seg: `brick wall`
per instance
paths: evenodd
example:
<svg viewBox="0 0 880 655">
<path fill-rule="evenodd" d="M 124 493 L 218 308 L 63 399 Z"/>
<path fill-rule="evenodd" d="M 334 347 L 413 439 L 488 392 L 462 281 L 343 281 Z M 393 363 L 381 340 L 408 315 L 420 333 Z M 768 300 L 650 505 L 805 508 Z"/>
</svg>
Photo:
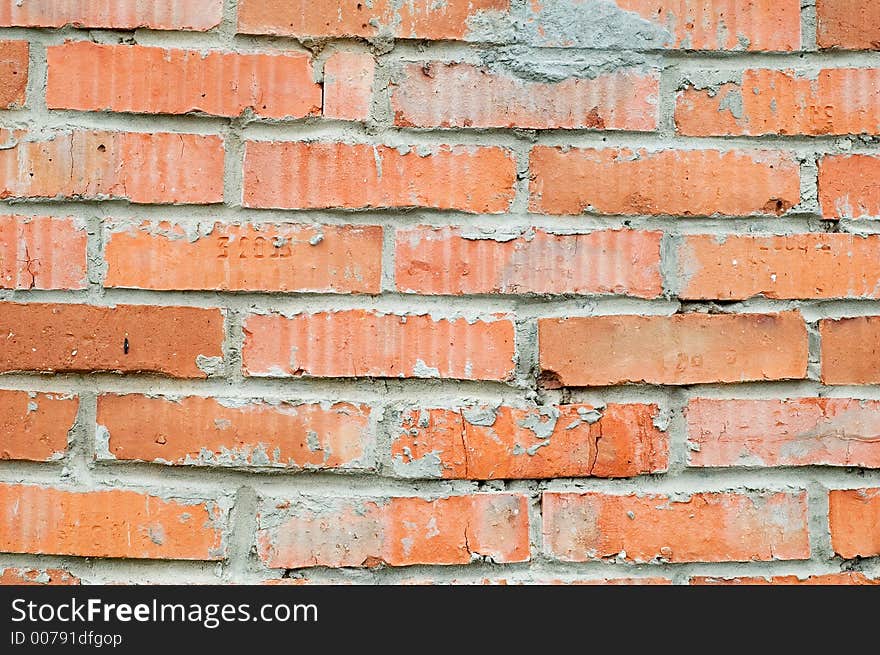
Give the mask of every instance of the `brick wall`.
<svg viewBox="0 0 880 655">
<path fill-rule="evenodd" d="M 0 582 L 342 582 L 877 583 L 880 572 L 880 230 L 880 8 L 870 0 L 325 0 L 7 1 L 0 7 Z"/>
</svg>

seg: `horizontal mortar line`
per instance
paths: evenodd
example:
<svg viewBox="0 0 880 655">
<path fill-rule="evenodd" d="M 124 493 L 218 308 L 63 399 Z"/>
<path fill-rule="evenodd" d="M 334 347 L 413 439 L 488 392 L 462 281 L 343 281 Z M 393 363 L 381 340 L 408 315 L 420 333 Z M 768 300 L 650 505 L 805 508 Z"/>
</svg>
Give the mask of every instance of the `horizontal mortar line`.
<svg viewBox="0 0 880 655">
<path fill-rule="evenodd" d="M 817 381 L 809 380 L 792 380 L 788 381 L 764 381 L 723 384 L 700 384 L 676 386 L 648 385 L 635 385 L 569 388 L 565 391 L 570 403 L 588 403 L 592 401 L 621 402 L 656 402 L 666 399 L 667 404 L 683 403 L 692 398 L 709 398 L 721 400 L 774 400 L 804 397 L 850 398 L 865 400 L 880 400 L 880 385 L 850 385 L 826 386 Z M 676 395 L 670 399 L 670 394 Z"/>
</svg>

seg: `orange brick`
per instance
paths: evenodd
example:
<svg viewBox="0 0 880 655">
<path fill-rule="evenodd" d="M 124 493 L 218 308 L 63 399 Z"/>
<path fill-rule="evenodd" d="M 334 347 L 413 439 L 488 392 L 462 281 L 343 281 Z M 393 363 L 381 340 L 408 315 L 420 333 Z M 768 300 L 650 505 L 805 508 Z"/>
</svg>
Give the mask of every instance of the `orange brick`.
<svg viewBox="0 0 880 655">
<path fill-rule="evenodd" d="M 626 477 L 665 471 L 668 465 L 668 436 L 652 423 L 659 413 L 657 405 L 637 404 L 614 404 L 598 408 L 581 404 L 520 409 L 508 407 L 467 407 L 459 410 L 445 409 L 410 410 L 404 414 L 401 427 L 391 447 L 395 473 L 404 477 L 484 480 L 493 479 L 532 479 L 566 477 Z"/>
<path fill-rule="evenodd" d="M 618 215 L 750 216 L 782 214 L 800 201 L 800 176 L 798 163 L 789 153 L 764 151 L 664 150 L 653 152 L 615 148 L 603 149 L 567 149 L 536 145 L 531 155 L 530 209 L 537 213 L 560 214 L 579 214 L 584 211 Z"/>
<path fill-rule="evenodd" d="M 246 144 L 244 167 L 244 204 L 249 207 L 304 209 L 343 208 L 351 209 L 420 207 L 440 209 L 453 209 L 476 213 L 501 213 L 509 208 L 515 193 L 515 159 L 509 151 L 497 147 L 451 146 L 400 148 L 377 145 L 318 142 L 267 142 L 251 141 Z"/>
<path fill-rule="evenodd" d="M 880 236 L 857 236 L 840 233 L 812 233 L 783 236 L 717 235 L 687 235 L 679 252 L 679 273 L 685 283 L 678 297 L 690 299 L 745 299 L 760 295 L 770 298 L 793 299 L 828 298 L 876 298 L 880 292 Z"/>
<path fill-rule="evenodd" d="M 0 41 L 0 109 L 8 109 L 21 107 L 24 105 L 28 78 L 29 60 L 29 46 L 27 41 Z"/>
<path fill-rule="evenodd" d="M 829 523 L 832 545 L 834 552 L 844 558 L 869 557 L 880 555 L 880 488 L 866 488 L 851 490 L 833 490 L 829 492 Z"/>
<path fill-rule="evenodd" d="M 394 0 L 372 0 L 368 2 L 353 0 L 338 0 L 334 2 L 307 0 L 240 0 L 238 10 L 238 29 L 240 33 L 327 37 L 370 37 L 387 34 L 400 38 L 435 39 L 465 39 L 469 31 L 469 21 L 483 12 L 508 12 L 510 0 L 414 0 L 401 3 Z"/>
<path fill-rule="evenodd" d="M 223 0 L 153 0 L 146 2 L 139 0 L 115 0 L 111 3 L 101 0 L 66 0 L 62 2 L 55 0 L 26 0 L 22 2 L 4 2 L 0 7 L 0 26 L 41 27 L 61 27 L 69 24 L 78 27 L 92 28 L 133 29 L 143 27 L 160 30 L 182 30 L 205 31 L 218 26 L 222 18 Z"/>
<path fill-rule="evenodd" d="M 73 428 L 78 409 L 78 399 L 73 396 L 22 391 L 0 390 L 0 460 L 19 460 L 46 461 L 55 459 L 67 450 L 68 431 Z"/>
<path fill-rule="evenodd" d="M 108 267 L 104 286 L 168 290 L 291 291 L 356 293 L 379 293 L 381 289 L 382 228 L 377 226 L 281 224 L 232 224 L 217 222 L 189 227 L 181 223 L 112 221 L 106 224 L 105 255 Z"/>
<path fill-rule="evenodd" d="M 238 116 L 250 108 L 256 115 L 272 118 L 297 118 L 321 114 L 321 86 L 313 81 L 311 55 L 300 53 L 249 54 L 223 51 L 202 51 L 126 45 L 100 45 L 85 40 L 47 48 L 48 72 L 46 99 L 48 107 L 92 111 L 133 112 L 155 114 L 180 114 L 195 112 L 231 117 Z M 93 83 L 95 79 L 105 80 L 100 84 Z"/>
<path fill-rule="evenodd" d="M 633 315 L 540 319 L 539 324 L 540 369 L 549 386 L 600 386 L 624 383 L 676 384 L 723 383 L 760 380 L 799 379 L 806 376 L 808 353 L 806 324 L 798 311 L 773 314 L 736 314 L 714 315 L 692 313 L 669 316 L 637 316 Z"/>
<path fill-rule="evenodd" d="M 368 407 L 346 403 L 308 404 L 275 403 L 194 397 L 175 398 L 146 396 L 137 394 L 121 395 L 106 394 L 99 396 L 97 414 L 98 434 L 106 443 L 105 458 L 206 466 L 254 466 L 315 469 L 366 469 L 371 465 L 366 461 L 371 446 Z"/>
<path fill-rule="evenodd" d="M 41 289 L 84 289 L 87 285 L 87 237 L 84 223 L 72 218 L 32 217 L 9 215 L 0 215 L 0 288 L 18 290 Z"/>
<path fill-rule="evenodd" d="M 556 234 L 533 228 L 520 235 L 503 231 L 496 233 L 445 227 L 420 226 L 396 231 L 396 282 L 398 290 L 426 294 L 614 294 L 650 298 L 658 297 L 663 291 L 660 264 L 661 233 L 624 230 L 611 230 L 582 234 Z"/>
<path fill-rule="evenodd" d="M 222 137 L 187 134 L 106 132 L 89 131 L 55 132 L 44 138 L 40 135 L 0 130 L 0 139 L 5 145 L 0 151 L 0 198 L 33 198 L 120 199 L 138 203 L 179 203 L 202 204 L 223 202 L 224 149 Z"/>
<path fill-rule="evenodd" d="M 323 104 L 323 116 L 330 118 L 355 121 L 365 121 L 369 118 L 372 101 L 372 89 L 375 76 L 376 61 L 371 54 L 359 52 L 337 51 L 328 58 L 324 65 Z"/>
<path fill-rule="evenodd" d="M 259 513 L 258 549 L 261 560 L 270 568 L 299 568 L 315 566 L 342 567 L 356 566 L 435 564 L 441 565 L 468 564 L 475 557 L 486 557 L 495 562 L 520 562 L 529 560 L 529 526 L 526 496 L 488 493 L 431 500 L 403 497 L 379 499 L 325 498 L 302 498 L 293 501 L 275 502 L 264 501 Z"/>
<path fill-rule="evenodd" d="M 862 573 L 856 572 L 842 572 L 844 573 L 816 575 L 803 578 L 793 575 L 788 576 L 758 577 L 746 577 L 726 578 L 695 576 L 690 579 L 690 585 L 821 585 L 825 586 L 830 585 L 838 586 L 849 585 L 880 585 L 880 578 L 869 578 Z"/>
<path fill-rule="evenodd" d="M 876 217 L 880 215 L 880 187 L 875 183 L 880 175 L 880 158 L 866 155 L 830 155 L 819 159 L 819 175 L 818 188 L 823 217 L 827 219 Z"/>
<path fill-rule="evenodd" d="M 641 45 L 645 48 L 660 47 L 703 50 L 789 51 L 799 49 L 801 42 L 800 0 L 613 0 L 606 2 L 576 0 L 563 3 L 558 0 L 531 0 L 526 4 L 531 10 L 526 19 L 526 24 L 537 39 L 537 44 L 564 47 L 578 45 L 577 38 L 570 35 L 593 28 L 601 20 L 607 30 L 622 33 L 622 43 L 628 44 L 627 38 L 642 39 Z M 585 14 L 582 18 L 575 11 L 582 7 Z M 560 4 L 566 13 L 555 11 Z M 617 45 L 618 41 L 612 41 L 614 47 L 629 47 Z M 573 22 L 560 24 L 569 19 Z"/>
<path fill-rule="evenodd" d="M 225 556 L 224 533 L 227 514 L 214 501 L 194 500 L 170 500 L 121 489 L 82 492 L 15 484 L 0 484 L 0 552 L 147 559 L 219 560 Z"/>
<path fill-rule="evenodd" d="M 672 581 L 668 578 L 650 577 L 576 579 L 544 578 L 515 579 L 501 578 L 484 578 L 460 579 L 456 578 L 448 581 L 439 582 L 432 579 L 407 579 L 396 583 L 402 585 L 435 585 L 444 584 L 460 586 L 465 585 L 504 586 L 531 585 L 547 585 L 560 586 L 564 585 L 583 586 L 623 586 L 638 585 L 642 586 L 671 585 Z"/>
<path fill-rule="evenodd" d="M 880 50 L 880 6 L 873 0 L 816 0 L 817 28 L 817 40 L 820 48 L 839 48 L 855 50 Z"/>
<path fill-rule="evenodd" d="M 544 492 L 543 497 L 544 535 L 545 553 L 556 559 L 576 562 L 618 557 L 633 562 L 667 561 L 672 562 L 704 562 L 798 560 L 810 558 L 806 492 L 720 493 L 696 493 L 682 499 L 656 494 L 619 496 L 596 493 L 566 493 Z"/>
<path fill-rule="evenodd" d="M 511 320 L 500 316 L 471 322 L 466 319 L 436 319 L 428 315 L 393 315 L 361 310 L 348 310 L 296 315 L 290 318 L 278 315 L 251 315 L 244 324 L 243 370 L 247 376 L 386 377 L 450 378 L 473 380 L 506 380 L 512 376 L 514 363 L 514 329 Z"/>
<path fill-rule="evenodd" d="M 880 84 L 880 69 L 836 68 L 822 70 L 817 77 L 805 77 L 793 72 L 761 69 L 744 71 L 741 84 L 729 83 L 721 85 L 717 90 L 689 88 L 678 95 L 676 106 L 676 125 L 680 133 L 695 136 L 718 135 L 746 135 L 757 136 L 769 134 L 808 135 L 880 134 L 880 93 L 876 90 Z"/>
<path fill-rule="evenodd" d="M 33 371 L 61 373 L 102 371 L 163 373 L 175 377 L 193 378 L 206 376 L 200 367 L 222 358 L 223 316 L 219 310 L 188 307 L 170 307 L 123 305 L 113 307 L 72 304 L 32 303 L 28 304 L 0 303 L 0 334 L 4 335 L 0 352 L 0 372 L 19 371 Z"/>
<path fill-rule="evenodd" d="M 870 316 L 864 317 L 847 318 L 836 320 L 828 319 L 819 321 L 821 345 L 821 379 L 826 384 L 874 384 L 880 380 L 880 317 Z"/>
<path fill-rule="evenodd" d="M 534 82 L 464 63 L 425 62 L 406 65 L 393 90 L 392 107 L 397 125 L 423 127 L 514 127 L 538 129 L 560 128 L 652 131 L 658 128 L 659 70 L 626 69 L 598 76 L 593 79 L 572 77 L 556 83 Z"/>
<path fill-rule="evenodd" d="M 698 398 L 690 401 L 686 410 L 689 448 L 689 462 L 691 466 L 854 466 L 880 469 L 880 401 L 828 398 L 803 398 L 780 400 L 721 400 Z"/>
<path fill-rule="evenodd" d="M 0 569 L 0 586 L 15 585 L 76 585 L 80 584 L 79 578 L 62 569 L 37 569 L 15 568 L 8 568 L 4 569 Z"/>
</svg>

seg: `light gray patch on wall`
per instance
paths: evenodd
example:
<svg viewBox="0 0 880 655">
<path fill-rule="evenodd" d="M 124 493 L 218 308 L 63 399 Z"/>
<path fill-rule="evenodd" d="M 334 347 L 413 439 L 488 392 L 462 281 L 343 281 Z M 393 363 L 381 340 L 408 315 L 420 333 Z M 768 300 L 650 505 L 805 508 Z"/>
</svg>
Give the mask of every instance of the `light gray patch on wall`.
<svg viewBox="0 0 880 655">
<path fill-rule="evenodd" d="M 738 120 L 743 118 L 744 112 L 742 95 L 740 89 L 731 89 L 721 100 L 719 104 L 719 111 L 727 110 L 732 114 L 734 118 Z"/>
<path fill-rule="evenodd" d="M 485 427 L 489 427 L 493 426 L 496 420 L 496 416 L 497 408 L 478 407 L 463 410 L 462 415 L 465 421 L 472 425 Z"/>
<path fill-rule="evenodd" d="M 519 426 L 532 431 L 539 439 L 549 439 L 555 431 L 556 424 L 561 413 L 558 408 L 551 406 L 544 406 L 531 413 L 525 418 L 518 422 Z"/>
<path fill-rule="evenodd" d="M 434 479 L 441 478 L 443 474 L 442 463 L 440 455 L 440 451 L 435 450 L 427 453 L 420 458 L 413 459 L 408 448 L 404 448 L 404 453 L 408 460 L 397 454 L 393 459 L 393 468 L 395 473 L 401 477 L 413 479 Z"/>
<path fill-rule="evenodd" d="M 567 56 L 563 59 L 549 60 L 538 58 L 530 47 L 522 45 L 515 45 L 483 51 L 480 56 L 483 65 L 494 73 L 510 75 L 529 82 L 548 83 L 557 83 L 570 78 L 592 79 L 629 68 L 645 68 L 652 65 L 656 66 L 656 59 L 635 52 L 623 52 L 610 55 L 587 57 Z"/>
</svg>

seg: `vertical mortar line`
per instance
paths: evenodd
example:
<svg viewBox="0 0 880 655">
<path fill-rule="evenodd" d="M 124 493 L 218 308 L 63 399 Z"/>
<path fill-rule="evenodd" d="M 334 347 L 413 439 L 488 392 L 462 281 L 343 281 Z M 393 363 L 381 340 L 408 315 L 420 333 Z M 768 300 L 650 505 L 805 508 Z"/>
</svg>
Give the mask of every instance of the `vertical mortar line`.
<svg viewBox="0 0 880 655">
<path fill-rule="evenodd" d="M 400 413 L 402 409 L 401 404 L 393 405 L 388 403 L 378 402 L 372 405 L 369 425 L 372 432 L 373 440 L 372 464 L 375 468 L 375 475 L 382 477 L 397 477 L 394 473 L 392 464 L 391 449 L 394 434 L 395 426 L 399 424 Z M 368 471 L 365 475 L 370 475 Z"/>
<path fill-rule="evenodd" d="M 819 482 L 811 479 L 802 486 L 807 490 L 808 504 L 808 524 L 811 554 L 811 561 L 825 564 L 829 563 L 833 564 L 834 555 L 830 536 L 828 520 L 829 503 L 828 496 L 828 488 Z"/>
<path fill-rule="evenodd" d="M 32 112 L 37 109 L 40 114 L 46 109 L 45 93 L 47 82 L 47 63 L 46 46 L 42 43 L 28 38 L 28 78 L 26 86 L 26 94 L 24 108 Z"/>
<path fill-rule="evenodd" d="M 807 321 L 806 324 L 808 340 L 808 352 L 807 379 L 821 383 L 821 337 L 819 327 L 819 320 L 816 321 Z M 819 396 L 823 395 L 821 389 L 818 394 Z"/>
<path fill-rule="evenodd" d="M 686 237 L 663 228 L 660 246 L 660 271 L 663 297 L 669 300 L 677 300 L 685 281 L 682 276 L 681 262 L 679 258 L 679 250 L 683 245 Z"/>
<path fill-rule="evenodd" d="M 660 61 L 660 74 L 658 107 L 659 117 L 657 134 L 662 137 L 671 138 L 675 136 L 675 105 L 677 90 L 681 80 L 681 72 L 674 59 L 661 56 Z"/>
<path fill-rule="evenodd" d="M 235 118 L 230 120 L 222 135 L 224 142 L 224 175 L 223 204 L 234 209 L 241 209 L 243 200 L 243 175 L 244 153 L 245 147 L 243 141 L 242 132 L 245 126 L 244 118 Z"/>
<path fill-rule="evenodd" d="M 90 211 L 85 220 L 85 227 L 87 235 L 87 292 L 90 301 L 98 305 L 105 295 L 104 282 L 106 278 L 107 264 L 105 260 L 104 233 L 104 221 L 102 217 L 97 216 L 96 212 Z"/>
<path fill-rule="evenodd" d="M 799 212 L 812 214 L 821 219 L 822 211 L 819 203 L 818 186 L 818 159 L 821 155 L 811 153 L 800 158 L 800 202 L 796 209 Z"/>
<path fill-rule="evenodd" d="M 230 521 L 229 544 L 222 577 L 227 582 L 241 583 L 252 582 L 252 578 L 257 576 L 258 565 L 254 557 L 257 529 L 257 515 L 259 499 L 257 492 L 250 486 L 245 485 L 238 488 L 230 514 Z"/>
<path fill-rule="evenodd" d="M 690 393 L 687 388 L 665 387 L 665 399 L 661 408 L 667 418 L 666 431 L 669 444 L 669 463 L 667 472 L 663 476 L 668 477 L 676 476 L 688 470 L 689 451 L 687 427 L 685 412 L 690 398 Z"/>
<path fill-rule="evenodd" d="M 516 173 L 514 198 L 508 210 L 510 214 L 519 217 L 528 215 L 529 211 L 530 176 L 530 161 L 532 148 L 537 141 L 537 135 L 536 131 L 520 130 L 516 132 L 517 140 L 515 144 L 511 149 L 515 158 Z"/>
<path fill-rule="evenodd" d="M 243 327 L 245 316 L 244 310 L 237 309 L 227 304 L 225 308 L 225 318 L 224 322 L 225 334 L 223 347 L 224 367 L 224 376 L 229 386 L 234 388 L 240 386 L 244 380 L 243 369 L 244 332 Z"/>
<path fill-rule="evenodd" d="M 74 427 L 69 434 L 68 451 L 65 464 L 65 468 L 61 475 L 62 478 L 71 478 L 78 486 L 91 486 L 95 481 L 92 471 L 96 449 L 95 429 L 97 418 L 97 392 L 81 389 L 76 392 L 79 398 L 79 405 Z"/>
<path fill-rule="evenodd" d="M 806 51 L 817 51 L 817 23 L 816 0 L 801 0 L 801 50 Z"/>
<path fill-rule="evenodd" d="M 222 16 L 220 25 L 217 29 L 218 34 L 224 43 L 230 44 L 235 36 L 237 31 L 237 10 L 238 0 L 223 0 Z"/>
<path fill-rule="evenodd" d="M 391 105 L 391 85 L 394 65 L 388 53 L 378 54 L 374 52 L 375 64 L 375 71 L 371 95 L 371 103 L 368 118 L 364 123 L 364 131 L 370 135 L 378 135 L 394 127 Z"/>
<path fill-rule="evenodd" d="M 386 222 L 382 227 L 382 232 L 383 238 L 382 242 L 381 263 L 381 292 L 396 292 L 396 233 L 397 229 L 395 225 Z"/>
</svg>

